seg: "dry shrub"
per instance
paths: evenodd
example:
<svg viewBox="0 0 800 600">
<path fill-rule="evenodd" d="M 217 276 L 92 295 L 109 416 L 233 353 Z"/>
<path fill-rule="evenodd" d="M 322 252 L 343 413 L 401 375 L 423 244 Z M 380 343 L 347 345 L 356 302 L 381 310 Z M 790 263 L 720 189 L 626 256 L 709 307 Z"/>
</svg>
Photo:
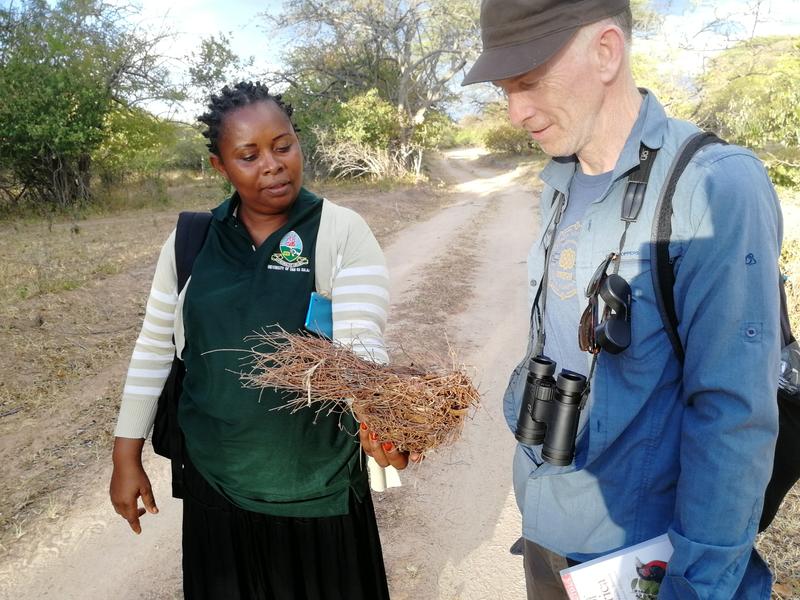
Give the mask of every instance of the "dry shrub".
<svg viewBox="0 0 800 600">
<path fill-rule="evenodd" d="M 800 598 L 800 549 L 796 542 L 800 528 L 800 484 L 795 484 L 794 488 L 788 493 L 775 519 L 766 532 L 759 536 L 757 547 L 769 564 L 775 576 L 775 581 L 771 597 L 776 600 L 787 600 Z M 792 330 L 796 335 L 800 330 L 800 238 L 784 238 L 780 259 L 781 272 L 787 277 L 785 287 L 787 298 L 787 306 Z"/>
<path fill-rule="evenodd" d="M 800 332 L 800 239 L 784 239 L 781 253 L 780 262 L 781 271 L 787 278 L 785 285 L 788 309 L 792 331 L 796 333 Z"/>
<path fill-rule="evenodd" d="M 395 148 L 377 148 L 359 141 L 337 139 L 336 136 L 321 128 L 317 128 L 313 131 L 318 138 L 314 153 L 314 159 L 324 166 L 330 176 L 338 178 L 402 179 L 413 173 L 419 176 L 421 169 L 422 149 L 415 145 Z"/>
<path fill-rule="evenodd" d="M 366 423 L 379 439 L 393 441 L 400 450 L 421 453 L 454 443 L 459 437 L 466 419 L 478 406 L 479 394 L 462 367 L 422 369 L 417 367 L 391 366 L 365 361 L 354 354 L 350 348 L 307 334 L 289 334 L 282 330 L 264 331 L 248 339 L 255 342 L 249 372 L 242 373 L 241 378 L 246 388 L 277 388 L 293 394 L 285 406 L 293 411 L 308 408 L 330 412 L 351 411 L 357 421 Z"/>
<path fill-rule="evenodd" d="M 800 485 L 796 485 L 786 496 L 780 509 L 774 520 L 767 530 L 758 536 L 756 545 L 759 551 L 772 570 L 775 577 L 772 598 L 778 600 L 795 600 L 800 597 L 800 547 L 797 542 L 800 525 L 797 520 L 800 513 Z"/>
</svg>

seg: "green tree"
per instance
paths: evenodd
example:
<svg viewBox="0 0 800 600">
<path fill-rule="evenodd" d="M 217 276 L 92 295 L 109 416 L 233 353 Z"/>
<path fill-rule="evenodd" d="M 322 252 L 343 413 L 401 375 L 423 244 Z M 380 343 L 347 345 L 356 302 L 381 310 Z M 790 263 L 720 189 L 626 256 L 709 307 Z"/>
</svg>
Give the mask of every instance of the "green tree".
<svg viewBox="0 0 800 600">
<path fill-rule="evenodd" d="M 25 197 L 33 201 L 62 207 L 89 199 L 92 157 L 108 135 L 108 126 L 115 121 L 111 113 L 153 98 L 175 99 L 176 95 L 168 83 L 167 71 L 153 48 L 163 36 L 142 34 L 129 22 L 130 11 L 96 0 L 62 0 L 52 7 L 44 0 L 31 0 L 0 10 L 0 117 L 3 127 L 0 137 L 0 189 L 11 202 Z"/>
<path fill-rule="evenodd" d="M 399 125 L 394 107 L 380 97 L 376 89 L 371 89 L 342 103 L 337 111 L 332 125 L 339 139 L 358 142 L 374 147 L 388 147 L 399 135 Z"/>
<path fill-rule="evenodd" d="M 106 113 L 103 127 L 104 139 L 91 155 L 94 171 L 106 184 L 116 183 L 124 179 L 129 173 L 158 174 L 166 166 L 168 154 L 178 141 L 178 125 L 155 117 L 145 110 L 136 107 L 116 106 Z"/>
<path fill-rule="evenodd" d="M 506 100 L 487 105 L 483 111 L 482 120 L 479 130 L 482 144 L 485 148 L 494 152 L 517 154 L 530 153 L 532 140 L 529 133 L 525 129 L 513 125 L 508 119 L 508 108 Z"/>
<path fill-rule="evenodd" d="M 205 172 L 209 169 L 207 141 L 202 135 L 199 127 L 181 123 L 175 123 L 175 141 L 167 149 L 165 166 L 170 168 Z"/>
<path fill-rule="evenodd" d="M 664 58 L 658 58 L 649 52 L 637 51 L 634 42 L 634 50 L 631 55 L 631 65 L 634 79 L 638 86 L 649 89 L 655 94 L 671 116 L 678 118 L 689 118 L 696 107 L 696 101 L 687 81 L 682 80 L 682 75 L 673 69 L 669 60 Z"/>
<path fill-rule="evenodd" d="M 641 36 L 648 36 L 658 32 L 663 22 L 663 15 L 653 8 L 651 0 L 631 0 L 630 4 L 633 17 L 633 28 L 636 35 Z"/>
<path fill-rule="evenodd" d="M 218 36 L 211 36 L 202 39 L 197 52 L 193 52 L 190 58 L 189 75 L 194 99 L 203 104 L 207 102 L 211 95 L 219 92 L 224 85 L 248 78 L 246 72 L 252 67 L 254 60 L 253 56 L 246 59 L 240 57 L 230 49 L 231 38 L 223 33 Z"/>
<path fill-rule="evenodd" d="M 749 147 L 761 153 L 774 180 L 778 183 L 800 186 L 800 158 L 798 151 L 800 144 L 800 37 L 774 36 L 755 38 L 738 43 L 713 59 L 699 81 L 701 100 L 697 113 L 700 125 L 718 132 L 732 142 Z"/>
<path fill-rule="evenodd" d="M 306 130 L 340 120 L 338 104 L 374 90 L 378 97 L 393 107 L 397 134 L 393 144 L 410 158 L 414 153 L 409 151 L 421 137 L 414 132 L 425 125 L 429 112 L 439 112 L 457 97 L 452 88 L 453 79 L 476 53 L 480 43 L 477 19 L 478 5 L 470 0 L 337 0 L 321 3 L 310 0 L 289 0 L 280 16 L 271 19 L 276 27 L 291 38 L 285 57 L 286 69 L 275 75 L 277 81 L 288 86 L 286 97 L 298 110 L 298 125 Z M 412 161 L 420 164 L 418 153 Z M 310 127 L 304 127 L 303 118 Z"/>
</svg>

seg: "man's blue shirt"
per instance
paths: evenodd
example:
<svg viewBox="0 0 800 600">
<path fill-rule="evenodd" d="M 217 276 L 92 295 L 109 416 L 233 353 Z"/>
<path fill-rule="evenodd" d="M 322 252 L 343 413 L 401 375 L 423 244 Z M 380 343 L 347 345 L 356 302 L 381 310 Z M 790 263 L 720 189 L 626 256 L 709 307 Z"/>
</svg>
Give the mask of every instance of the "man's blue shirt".
<svg viewBox="0 0 800 600">
<path fill-rule="evenodd" d="M 596 175 L 586 175 L 578 168 L 571 182 L 568 195 L 569 199 L 559 224 L 552 248 L 549 267 L 547 309 L 544 315 L 546 332 L 577 331 L 580 313 L 585 303 L 584 290 L 578 289 L 575 276 L 576 270 L 577 246 L 584 224 L 583 217 L 589 204 L 599 198 L 607 189 L 611 181 L 612 172 Z M 585 354 L 579 349 L 577 334 L 572 336 L 566 335 L 555 335 L 547 336 L 543 353 L 562 368 L 585 374 Z"/>
<path fill-rule="evenodd" d="M 624 227 L 619 212 L 628 173 L 638 165 L 639 144 L 658 150 L 640 217 L 628 230 L 619 272 L 632 287 L 632 344 L 620 355 L 600 354 L 577 440 L 575 464 L 557 468 L 542 460 L 540 447 L 518 445 L 514 460 L 514 488 L 523 518 L 523 536 L 551 550 L 581 562 L 668 532 L 674 548 L 659 599 L 693 599 L 769 598 L 771 574 L 752 547 L 770 474 L 777 431 L 776 391 L 780 341 L 777 264 L 782 234 L 780 205 L 762 164 L 752 153 L 738 146 L 711 145 L 698 152 L 681 177 L 674 196 L 670 255 L 676 275 L 674 293 L 679 335 L 687 354 L 682 367 L 674 354 L 658 312 L 650 269 L 651 236 L 655 207 L 670 165 L 685 140 L 698 129 L 689 123 L 667 118 L 656 98 L 646 93 L 636 122 L 617 163 L 609 189 L 586 209 L 577 243 L 575 274 L 577 289 L 582 292 L 603 257 L 618 248 Z M 542 234 L 528 255 L 529 304 L 543 275 L 545 243 L 550 239 L 555 209 L 551 201 L 556 190 L 567 194 L 575 171 L 575 158 L 552 160 L 542 172 Z M 504 401 L 505 416 L 512 432 L 517 424 L 528 356 L 512 374 Z M 547 331 L 547 335 L 576 337 L 577 332 Z M 585 375 L 592 358 L 587 353 Z"/>
</svg>

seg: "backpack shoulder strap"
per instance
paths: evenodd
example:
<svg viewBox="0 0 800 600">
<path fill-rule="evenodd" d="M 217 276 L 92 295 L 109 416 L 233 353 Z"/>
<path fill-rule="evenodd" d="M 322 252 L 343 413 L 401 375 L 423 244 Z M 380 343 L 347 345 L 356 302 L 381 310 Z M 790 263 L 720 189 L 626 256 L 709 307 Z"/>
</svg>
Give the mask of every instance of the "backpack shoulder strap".
<svg viewBox="0 0 800 600">
<path fill-rule="evenodd" d="M 673 266 L 669 256 L 669 246 L 671 235 L 673 207 L 672 201 L 677 184 L 686 167 L 698 150 L 706 145 L 716 143 L 727 144 L 711 132 L 698 132 L 687 139 L 677 154 L 669 170 L 657 204 L 651 242 L 651 272 L 658 309 L 671 344 L 679 360 L 683 363 L 684 351 L 677 331 L 678 320 L 675 308 L 673 289 L 675 281 Z"/>
<path fill-rule="evenodd" d="M 796 341 L 796 339 L 791 330 L 790 321 L 788 313 L 787 298 L 785 288 L 785 281 L 783 275 L 779 272 L 780 282 L 780 315 L 782 339 L 782 347 L 786 347 Z"/>
<path fill-rule="evenodd" d="M 169 376 L 158 402 L 160 411 L 163 405 L 164 416 L 162 422 L 158 453 L 170 458 L 172 477 L 172 495 L 176 498 L 184 498 L 183 465 L 183 446 L 184 442 L 181 430 L 177 424 L 177 410 L 183 378 L 185 372 L 182 360 L 175 355 Z M 186 211 L 180 213 L 176 227 L 175 246 L 175 259 L 178 282 L 178 294 L 182 291 L 191 275 L 193 264 L 206 239 L 212 217 L 211 212 L 192 212 Z M 153 440 L 156 440 L 156 428 L 158 428 L 158 414 Z"/>
<path fill-rule="evenodd" d="M 178 281 L 178 292 L 182 291 L 191 274 L 194 261 L 203 245 L 207 236 L 212 217 L 211 212 L 192 212 L 186 211 L 179 214 L 176 230 L 175 247 L 176 266 Z"/>
</svg>

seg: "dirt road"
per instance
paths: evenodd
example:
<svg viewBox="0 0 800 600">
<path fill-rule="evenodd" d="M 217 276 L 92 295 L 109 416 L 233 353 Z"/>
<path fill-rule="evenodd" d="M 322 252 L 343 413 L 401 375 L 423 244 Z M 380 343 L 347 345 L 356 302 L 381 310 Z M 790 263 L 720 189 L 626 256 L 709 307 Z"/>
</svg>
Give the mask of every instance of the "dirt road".
<svg viewBox="0 0 800 600">
<path fill-rule="evenodd" d="M 423 347 L 441 352 L 450 344 L 458 353 L 459 362 L 473 366 L 483 397 L 483 407 L 467 426 L 463 440 L 456 447 L 436 454 L 403 475 L 404 487 L 375 496 L 392 596 L 396 600 L 410 599 L 511 600 L 525 596 L 520 559 L 507 552 L 519 533 L 519 517 L 511 489 L 510 466 L 513 444 L 502 417 L 500 401 L 508 373 L 523 351 L 527 325 L 524 286 L 526 252 L 534 233 L 534 210 L 529 186 L 518 181 L 518 173 L 476 164 L 476 154 L 453 152 L 436 166 L 452 186 L 444 208 L 425 221 L 407 226 L 385 249 L 392 277 L 393 316 L 387 338 L 410 351 Z M 180 503 L 170 498 L 167 462 L 148 454 L 145 458 L 161 513 L 143 518 L 143 534 L 135 537 L 112 511 L 105 491 L 110 470 L 105 461 L 89 468 L 86 490 L 72 512 L 60 519 L 56 534 L 38 541 L 26 555 L 0 565 L 0 597 L 18 600 L 52 598 L 61 600 L 152 599 L 180 598 Z"/>
</svg>

